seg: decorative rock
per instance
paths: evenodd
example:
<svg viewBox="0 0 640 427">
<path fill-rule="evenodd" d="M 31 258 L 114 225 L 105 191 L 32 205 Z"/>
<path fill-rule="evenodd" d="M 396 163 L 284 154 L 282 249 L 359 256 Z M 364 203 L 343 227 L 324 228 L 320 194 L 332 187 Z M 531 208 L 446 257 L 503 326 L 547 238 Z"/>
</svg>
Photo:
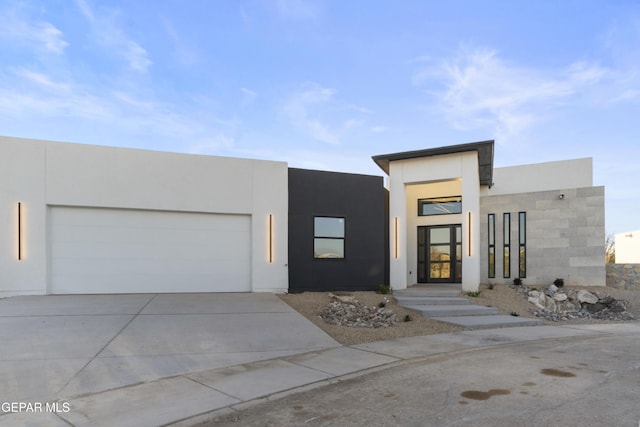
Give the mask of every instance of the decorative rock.
<svg viewBox="0 0 640 427">
<path fill-rule="evenodd" d="M 557 307 L 556 306 L 556 301 L 552 298 L 546 298 L 545 303 L 544 309 L 547 311 L 552 312 L 556 312 Z"/>
<path fill-rule="evenodd" d="M 529 311 L 535 316 L 554 321 L 561 321 L 573 319 L 594 319 L 612 321 L 636 320 L 633 316 L 626 311 L 625 302 L 608 296 L 601 297 L 597 292 L 590 292 L 582 290 L 568 289 L 555 292 L 552 297 L 546 298 L 544 289 L 542 292 L 531 290 L 525 286 L 510 286 L 514 291 L 526 298 L 537 308 Z"/>
<path fill-rule="evenodd" d="M 614 313 L 622 313 L 626 311 L 626 308 L 622 301 L 616 300 L 614 300 L 608 307 L 609 310 Z"/>
<path fill-rule="evenodd" d="M 585 290 L 579 290 L 577 294 L 577 300 L 582 303 L 593 304 L 597 303 L 598 301 L 598 297 L 592 293 Z"/>
<path fill-rule="evenodd" d="M 557 309 L 558 313 L 563 314 L 575 313 L 579 311 L 580 311 L 581 307 L 580 303 L 576 301 L 570 301 L 566 300 L 568 301 L 563 301 L 558 303 L 557 305 Z"/>
<path fill-rule="evenodd" d="M 595 313 L 601 311 L 607 306 L 601 303 L 597 302 L 593 304 L 589 303 L 585 304 L 585 309 L 590 313 Z"/>
<path fill-rule="evenodd" d="M 353 297 L 344 297 L 331 294 L 332 301 L 322 309 L 320 316 L 325 322 L 336 325 L 353 327 L 376 328 L 392 326 L 397 323 L 397 316 L 393 311 L 385 308 L 369 307 L 363 305 Z"/>
<path fill-rule="evenodd" d="M 331 293 L 327 294 L 332 300 L 336 300 L 340 302 L 349 304 L 353 305 L 357 305 L 358 301 L 352 296 L 342 296 Z"/>
<path fill-rule="evenodd" d="M 535 305 L 537 307 L 543 310 L 545 309 L 545 300 L 546 298 L 543 292 L 533 291 L 528 294 L 532 294 L 535 296 L 529 296 L 528 301 Z"/>
<path fill-rule="evenodd" d="M 566 294 L 561 292 L 557 292 L 552 295 L 553 300 L 554 300 L 558 302 L 566 301 L 568 298 Z"/>
</svg>

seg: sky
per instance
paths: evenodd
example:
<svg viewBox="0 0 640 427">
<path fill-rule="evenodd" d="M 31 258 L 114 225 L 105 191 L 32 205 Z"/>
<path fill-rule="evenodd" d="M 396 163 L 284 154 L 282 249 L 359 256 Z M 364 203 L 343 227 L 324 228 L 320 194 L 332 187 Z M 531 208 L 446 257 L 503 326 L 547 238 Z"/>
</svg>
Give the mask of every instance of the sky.
<svg viewBox="0 0 640 427">
<path fill-rule="evenodd" d="M 640 0 L 439 1 L 433 0 L 135 0 L 0 0 L 0 135 L 111 146 L 285 161 L 290 167 L 385 175 L 370 159 L 374 155 L 495 139 L 495 167 L 588 157 L 593 157 L 594 185 L 605 185 L 607 235 L 640 228 Z"/>
</svg>

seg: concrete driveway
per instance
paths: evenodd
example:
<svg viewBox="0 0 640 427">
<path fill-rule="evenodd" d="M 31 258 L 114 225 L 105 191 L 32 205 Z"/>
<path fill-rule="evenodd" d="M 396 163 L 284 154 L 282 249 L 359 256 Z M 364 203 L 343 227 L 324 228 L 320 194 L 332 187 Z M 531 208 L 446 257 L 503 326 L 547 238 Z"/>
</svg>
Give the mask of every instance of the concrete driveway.
<svg viewBox="0 0 640 427">
<path fill-rule="evenodd" d="M 272 294 L 253 293 L 249 294 L 156 294 L 29 296 L 0 299 L 0 402 L 49 402 L 196 371 L 219 368 L 335 347 L 339 344 Z"/>
</svg>

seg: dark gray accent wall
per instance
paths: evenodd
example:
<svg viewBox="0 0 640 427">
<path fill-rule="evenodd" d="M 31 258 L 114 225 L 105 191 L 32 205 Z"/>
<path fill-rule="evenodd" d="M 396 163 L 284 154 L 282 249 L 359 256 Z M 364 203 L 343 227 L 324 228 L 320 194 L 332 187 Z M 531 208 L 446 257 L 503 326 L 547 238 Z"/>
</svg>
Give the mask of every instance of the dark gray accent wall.
<svg viewBox="0 0 640 427">
<path fill-rule="evenodd" d="M 388 202 L 383 177 L 289 168 L 289 228 L 288 232 L 289 262 L 289 291 L 293 293 L 305 291 L 335 291 L 376 290 L 381 283 L 388 283 L 388 224 L 385 214 Z M 345 217 L 345 259 L 314 259 L 314 220 L 315 216 Z"/>
</svg>

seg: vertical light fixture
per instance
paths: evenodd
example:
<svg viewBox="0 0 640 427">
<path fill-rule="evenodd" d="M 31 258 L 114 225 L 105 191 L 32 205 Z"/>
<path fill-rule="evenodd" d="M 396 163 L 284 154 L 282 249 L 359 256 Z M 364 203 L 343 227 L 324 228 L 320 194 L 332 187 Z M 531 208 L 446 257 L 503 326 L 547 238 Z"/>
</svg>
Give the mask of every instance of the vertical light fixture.
<svg viewBox="0 0 640 427">
<path fill-rule="evenodd" d="M 271 263 L 273 262 L 273 215 L 269 213 L 268 218 L 268 262 Z"/>
<path fill-rule="evenodd" d="M 394 258 L 398 260 L 399 252 L 399 247 L 398 226 L 398 217 L 394 217 Z"/>
<path fill-rule="evenodd" d="M 471 221 L 471 211 L 469 211 L 468 214 L 468 256 L 471 257 L 471 252 L 472 254 L 471 247 L 472 246 L 471 243 L 472 243 L 471 238 L 472 234 Z"/>
<path fill-rule="evenodd" d="M 18 251 L 17 256 L 18 260 L 22 260 L 22 203 L 18 201 L 17 208 L 18 206 L 17 224 L 17 228 L 18 234 L 17 238 L 18 242 Z"/>
</svg>

